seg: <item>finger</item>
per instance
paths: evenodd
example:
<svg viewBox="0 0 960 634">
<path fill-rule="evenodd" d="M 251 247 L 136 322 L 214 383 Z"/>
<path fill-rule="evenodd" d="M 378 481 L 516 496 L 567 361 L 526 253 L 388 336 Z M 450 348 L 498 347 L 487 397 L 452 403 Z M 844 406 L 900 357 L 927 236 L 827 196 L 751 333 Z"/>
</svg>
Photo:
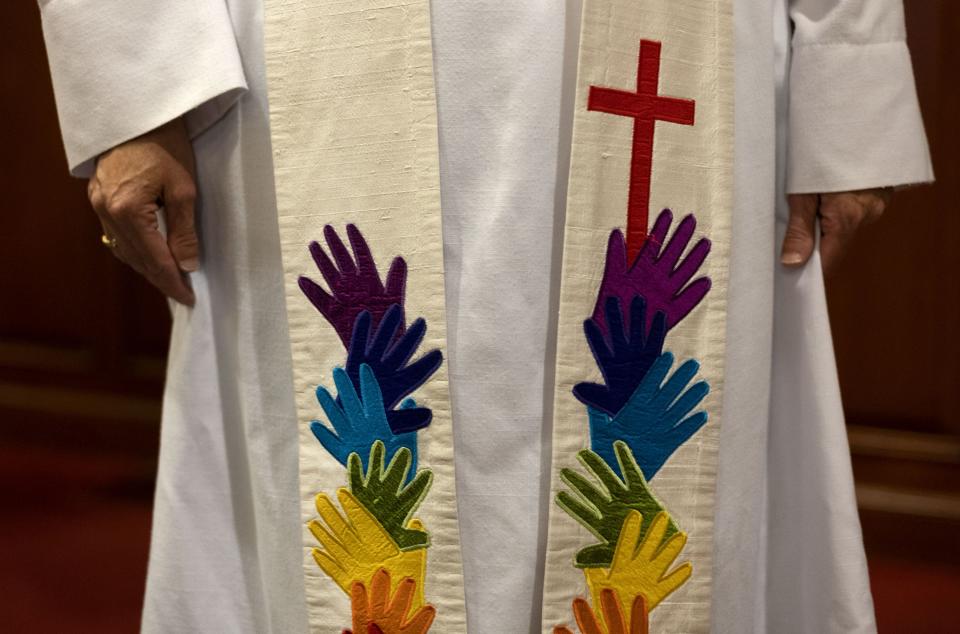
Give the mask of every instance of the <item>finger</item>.
<svg viewBox="0 0 960 634">
<path fill-rule="evenodd" d="M 867 208 L 873 205 L 870 197 L 857 193 L 823 194 L 820 209 L 822 235 L 820 249 L 824 275 L 830 275 L 836 271 L 855 235 L 858 228 L 868 214 Z"/>
<path fill-rule="evenodd" d="M 411 634 L 424 634 L 428 631 L 434 620 L 436 615 L 436 609 L 431 605 L 426 605 L 416 612 L 407 625 L 403 628 L 403 633 L 409 632 Z"/>
<path fill-rule="evenodd" d="M 664 209 L 658 216 L 650 233 L 646 239 L 636 260 L 646 259 L 652 262 L 659 258 L 660 251 L 666 240 L 673 218 L 672 212 L 668 209 Z"/>
<path fill-rule="evenodd" d="M 712 245 L 711 241 L 706 238 L 701 238 L 695 245 L 671 275 L 672 280 L 676 282 L 678 286 L 682 286 L 686 284 L 699 269 L 705 260 L 711 249 Z"/>
<path fill-rule="evenodd" d="M 357 227 L 351 223 L 346 228 L 349 241 L 356 259 L 356 265 L 361 275 L 368 279 L 375 286 L 371 290 L 377 291 L 378 293 L 384 290 L 370 249 L 364 237 Z"/>
<path fill-rule="evenodd" d="M 603 634 L 602 630 L 597 620 L 595 615 L 585 599 L 578 597 L 573 602 L 573 610 L 576 621 L 580 629 L 582 634 Z"/>
<path fill-rule="evenodd" d="M 649 626 L 647 604 L 646 597 L 642 594 L 638 594 L 634 599 L 631 612 L 630 627 L 631 634 L 648 634 L 649 630 Z"/>
<path fill-rule="evenodd" d="M 406 263 L 403 258 L 398 256 L 392 262 L 387 276 L 385 292 L 389 297 L 398 299 L 402 304 L 404 294 L 407 271 Z"/>
<path fill-rule="evenodd" d="M 332 311 L 335 304 L 333 297 L 312 280 L 304 276 L 299 276 L 298 281 L 299 287 L 318 311 L 325 316 L 329 315 Z"/>
<path fill-rule="evenodd" d="M 656 515 L 647 531 L 637 552 L 637 558 L 643 561 L 652 561 L 656 553 L 659 549 L 669 524 L 669 517 L 665 512 L 661 512 Z"/>
<path fill-rule="evenodd" d="M 691 214 L 684 217 L 675 230 L 670 240 L 664 249 L 658 261 L 662 262 L 668 266 L 671 272 L 675 270 L 680 257 L 687 246 L 695 231 L 696 223 L 695 217 Z"/>
<path fill-rule="evenodd" d="M 333 256 L 341 273 L 345 275 L 353 275 L 356 271 L 356 266 L 352 257 L 341 239 L 335 230 L 331 225 L 324 226 L 324 235 Z"/>
<path fill-rule="evenodd" d="M 94 175 L 88 182 L 88 197 L 92 207 L 100 222 L 103 235 L 115 242 L 110 248 L 112 255 L 141 273 L 134 262 L 139 263 L 134 254 L 130 254 L 125 246 L 120 244 L 118 237 L 120 233 L 119 229 L 115 226 L 112 218 L 107 211 L 107 201 L 99 181 Z"/>
<path fill-rule="evenodd" d="M 798 194 L 788 196 L 789 212 L 789 218 L 781 254 L 781 263 L 787 266 L 799 266 L 805 264 L 812 254 L 815 246 L 815 227 L 819 201 L 819 196 L 815 194 Z"/>
<path fill-rule="evenodd" d="M 145 202 L 129 195 L 122 194 L 112 198 L 108 203 L 107 210 L 113 221 L 113 225 L 120 233 L 118 240 L 122 241 L 127 253 L 138 260 L 144 276 L 165 295 L 187 306 L 192 306 L 195 301 L 193 292 L 176 263 L 164 236 L 159 230 L 157 216 L 158 210 L 155 201 Z"/>
<path fill-rule="evenodd" d="M 340 273 L 322 247 L 318 242 L 314 241 L 307 246 L 315 263 L 328 286 L 332 292 L 336 292 L 336 285 L 340 278 Z"/>
<path fill-rule="evenodd" d="M 642 520 L 642 514 L 638 511 L 631 508 L 625 520 L 618 539 L 614 554 L 614 558 L 611 564 L 611 569 L 616 570 L 622 570 L 627 568 L 634 557 L 634 553 L 641 538 Z"/>
<path fill-rule="evenodd" d="M 405 618 L 412 604 L 416 588 L 416 581 L 409 577 L 401 580 L 394 595 L 387 608 L 386 613 L 401 618 Z"/>
<path fill-rule="evenodd" d="M 380 568 L 373 576 L 371 581 L 370 598 L 370 611 L 371 617 L 375 619 L 386 615 L 389 603 L 390 587 L 390 573 L 384 568 Z"/>
<path fill-rule="evenodd" d="M 199 243 L 195 226 L 195 214 L 196 186 L 191 176 L 183 170 L 180 176 L 165 186 L 163 197 L 165 218 L 167 226 L 167 243 L 171 253 L 180 270 L 186 272 L 196 271 L 199 267 Z"/>
<path fill-rule="evenodd" d="M 623 611 L 615 591 L 610 588 L 604 588 L 601 592 L 601 607 L 603 616 L 610 634 L 626 634 Z"/>
<path fill-rule="evenodd" d="M 352 625 L 354 630 L 361 634 L 363 626 L 369 619 L 369 610 L 366 590 L 362 581 L 355 581 L 351 586 Z"/>
<path fill-rule="evenodd" d="M 426 323 L 423 318 L 418 318 L 385 356 L 384 363 L 391 367 L 397 368 L 402 366 L 407 363 L 414 353 L 425 335 Z M 392 334 L 395 336 L 396 332 Z"/>
</svg>

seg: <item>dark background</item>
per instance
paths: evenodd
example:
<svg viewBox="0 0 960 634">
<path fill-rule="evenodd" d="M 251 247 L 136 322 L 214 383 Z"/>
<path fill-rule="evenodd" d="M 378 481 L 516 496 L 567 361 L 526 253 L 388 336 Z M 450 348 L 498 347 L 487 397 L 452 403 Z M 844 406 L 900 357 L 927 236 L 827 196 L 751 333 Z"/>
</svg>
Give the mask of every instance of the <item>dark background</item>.
<svg viewBox="0 0 960 634">
<path fill-rule="evenodd" d="M 0 28 L 0 395 L 0 627 L 5 632 L 134 632 L 138 628 L 148 546 L 150 511 L 169 315 L 162 298 L 109 254 L 99 243 L 100 229 L 86 200 L 84 183 L 67 176 L 36 6 L 31 0 L 5 2 Z M 829 301 L 880 630 L 884 633 L 958 632 L 954 610 L 960 595 L 960 272 L 960 158 L 960 92 L 958 88 L 960 3 L 949 0 L 906 0 L 908 28 L 921 101 L 939 183 L 902 192 L 882 222 L 864 229 L 841 273 L 829 283 Z"/>
</svg>

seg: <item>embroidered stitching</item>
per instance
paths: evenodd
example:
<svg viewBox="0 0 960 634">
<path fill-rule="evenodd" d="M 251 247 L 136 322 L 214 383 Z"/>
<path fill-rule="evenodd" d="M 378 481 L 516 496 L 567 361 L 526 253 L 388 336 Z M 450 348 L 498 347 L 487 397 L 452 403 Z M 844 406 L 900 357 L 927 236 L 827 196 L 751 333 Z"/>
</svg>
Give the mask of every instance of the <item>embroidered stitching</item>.
<svg viewBox="0 0 960 634">
<path fill-rule="evenodd" d="M 423 318 L 416 319 L 404 333 L 403 327 L 404 319 L 402 306 L 395 304 L 388 308 L 375 332 L 371 333 L 372 316 L 368 310 L 360 312 L 353 327 L 346 365 L 346 370 L 356 388 L 360 386 L 360 366 L 366 364 L 371 368 L 380 387 L 389 424 L 394 433 L 401 434 L 424 428 L 430 424 L 432 413 L 429 409 L 408 405 L 398 410 L 394 409 L 402 400 L 426 382 L 442 364 L 442 353 L 437 349 L 432 350 L 413 363 L 409 363 L 425 335 L 426 323 Z"/>
<path fill-rule="evenodd" d="M 606 87 L 590 86 L 587 109 L 634 118 L 634 125 L 628 205 L 627 237 L 630 259 L 634 257 L 643 243 L 647 233 L 652 166 L 656 122 L 660 121 L 693 126 L 695 121 L 695 101 L 688 99 L 681 99 L 658 95 L 661 49 L 661 42 L 641 40 L 638 59 L 637 84 L 636 93 Z"/>
<path fill-rule="evenodd" d="M 407 271 L 406 261 L 400 257 L 394 258 L 388 272 L 385 286 L 381 281 L 372 253 L 363 235 L 355 225 L 347 224 L 347 232 L 353 255 L 347 249 L 331 225 L 324 226 L 324 234 L 333 262 L 318 242 L 310 242 L 309 250 L 330 292 L 306 276 L 298 277 L 298 285 L 309 300 L 334 328 L 345 347 L 349 347 L 351 335 L 357 317 L 364 309 L 371 314 L 374 328 L 392 304 L 403 305 Z"/>
<path fill-rule="evenodd" d="M 561 491 L 556 496 L 557 504 L 600 539 L 601 543 L 579 549 L 575 559 L 576 566 L 583 568 L 609 566 L 614 557 L 614 550 L 625 519 L 632 510 L 640 511 L 646 519 L 642 528 L 645 532 L 656 515 L 663 511 L 663 506 L 651 491 L 627 444 L 619 440 L 614 443 L 614 450 L 624 478 L 618 477 L 602 458 L 594 452 L 586 449 L 578 452 L 578 459 L 600 484 L 596 485 L 576 471 L 568 468 L 561 469 L 560 479 L 575 492 Z M 679 531 L 672 520 L 668 520 L 667 528 L 668 536 Z"/>
<path fill-rule="evenodd" d="M 410 529 L 406 527 L 412 515 L 426 495 L 432 483 L 433 475 L 428 469 L 419 471 L 409 484 L 405 484 L 411 464 L 411 453 L 407 447 L 400 447 L 385 470 L 384 465 L 385 446 L 381 440 L 373 442 L 368 463 L 368 469 L 365 475 L 360 456 L 354 452 L 349 456 L 348 465 L 351 492 L 357 499 L 379 522 L 403 551 L 429 546 L 429 538 L 426 532 Z"/>
</svg>

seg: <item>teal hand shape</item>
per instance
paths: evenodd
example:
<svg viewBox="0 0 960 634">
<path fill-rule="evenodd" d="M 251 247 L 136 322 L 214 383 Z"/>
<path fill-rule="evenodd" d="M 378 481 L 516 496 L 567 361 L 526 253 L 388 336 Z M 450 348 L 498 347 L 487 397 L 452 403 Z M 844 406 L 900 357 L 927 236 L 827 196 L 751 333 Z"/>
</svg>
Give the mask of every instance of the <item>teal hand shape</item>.
<svg viewBox="0 0 960 634">
<path fill-rule="evenodd" d="M 562 468 L 560 477 L 575 493 L 560 490 L 556 499 L 558 505 L 595 535 L 602 542 L 580 549 L 575 558 L 575 565 L 582 568 L 610 566 L 620 532 L 630 511 L 638 510 L 644 518 L 640 533 L 644 535 L 654 519 L 664 508 L 649 489 L 641 471 L 628 446 L 623 441 L 615 441 L 614 450 L 624 479 L 620 479 L 601 457 L 592 451 L 585 449 L 578 452 L 578 459 L 599 482 L 599 487 L 573 469 Z M 666 531 L 667 538 L 679 530 L 671 518 Z"/>
<path fill-rule="evenodd" d="M 408 448 L 402 447 L 398 449 L 388 466 L 384 469 L 385 444 L 377 439 L 370 450 L 367 470 L 365 475 L 360 455 L 353 453 L 347 458 L 351 491 L 356 498 L 380 523 L 402 550 L 409 550 L 428 547 L 429 537 L 426 531 L 406 527 L 413 513 L 420 504 L 431 486 L 433 477 L 432 472 L 426 469 L 419 471 L 409 484 L 405 484 L 411 464 L 412 455 Z"/>
<path fill-rule="evenodd" d="M 371 447 L 377 439 L 384 444 L 388 461 L 402 448 L 407 448 L 411 455 L 411 468 L 415 473 L 417 460 L 417 432 L 395 434 L 389 425 L 379 385 L 371 368 L 364 363 L 360 367 L 360 394 L 358 395 L 346 371 L 341 368 L 334 368 L 333 375 L 340 403 L 321 385 L 316 390 L 317 398 L 334 430 L 318 421 L 311 422 L 311 431 L 327 451 L 343 465 L 347 465 L 350 454 L 355 453 L 362 459 L 369 456 Z"/>
<path fill-rule="evenodd" d="M 588 407 L 591 447 L 618 475 L 622 476 L 614 451 L 614 442 L 621 439 L 629 446 L 646 479 L 650 481 L 670 456 L 707 422 L 707 412 L 701 411 L 689 415 L 709 393 L 709 386 L 704 380 L 686 388 L 699 369 L 699 363 L 694 360 L 687 360 L 667 379 L 675 358 L 667 351 L 655 361 L 623 408 L 613 417 L 597 408 Z"/>
</svg>

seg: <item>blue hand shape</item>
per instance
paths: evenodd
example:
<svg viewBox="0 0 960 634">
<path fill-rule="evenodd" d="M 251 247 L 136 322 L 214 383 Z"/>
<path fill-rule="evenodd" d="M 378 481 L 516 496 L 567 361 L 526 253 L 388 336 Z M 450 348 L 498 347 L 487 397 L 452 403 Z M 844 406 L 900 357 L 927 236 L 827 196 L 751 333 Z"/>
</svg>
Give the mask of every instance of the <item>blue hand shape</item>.
<svg viewBox="0 0 960 634">
<path fill-rule="evenodd" d="M 613 443 L 620 439 L 629 446 L 646 479 L 650 481 L 670 456 L 707 422 L 707 412 L 700 411 L 688 416 L 709 392 L 709 386 L 704 380 L 686 388 L 699 369 L 699 363 L 694 360 L 687 360 L 667 379 L 674 360 L 673 354 L 666 352 L 657 359 L 623 409 L 614 418 L 594 407 L 588 407 L 592 450 L 599 455 L 622 478 Z"/>
<path fill-rule="evenodd" d="M 371 314 L 366 310 L 359 314 L 354 325 L 346 366 L 347 373 L 355 386 L 360 387 L 360 367 L 365 364 L 373 371 L 381 390 L 389 424 L 393 431 L 398 434 L 416 431 L 429 425 L 433 413 L 427 408 L 409 407 L 409 399 L 401 410 L 394 410 L 395 406 L 429 379 L 442 363 L 443 357 L 439 350 L 432 350 L 416 361 L 407 365 L 423 338 L 426 330 L 426 323 L 422 318 L 416 319 L 407 331 L 403 332 L 404 318 L 403 309 L 398 305 L 393 305 L 387 310 L 375 332 L 371 335 Z"/>
<path fill-rule="evenodd" d="M 652 321 L 649 336 L 645 335 L 646 315 L 646 302 L 642 296 L 636 294 L 631 301 L 629 327 L 624 322 L 619 298 L 614 296 L 608 297 L 606 303 L 606 322 L 610 335 L 609 345 L 596 319 L 589 319 L 584 322 L 585 335 L 605 381 L 606 385 L 584 382 L 577 384 L 573 389 L 574 396 L 584 404 L 615 417 L 628 401 L 652 365 L 660 357 L 667 329 L 665 312 L 658 311 Z"/>
<path fill-rule="evenodd" d="M 327 451 L 346 467 L 350 453 L 358 453 L 366 469 L 371 446 L 378 439 L 385 444 L 387 463 L 400 448 L 407 447 L 412 455 L 411 468 L 408 474 L 408 480 L 415 474 L 417 465 L 417 436 L 415 432 L 395 434 L 388 423 L 380 388 L 371 367 L 365 364 L 359 367 L 360 396 L 343 368 L 334 368 L 333 375 L 340 402 L 339 404 L 325 387 L 319 386 L 316 391 L 317 398 L 334 430 L 316 420 L 311 423 L 311 431 Z M 412 402 L 407 402 L 402 407 L 408 407 Z"/>
</svg>

